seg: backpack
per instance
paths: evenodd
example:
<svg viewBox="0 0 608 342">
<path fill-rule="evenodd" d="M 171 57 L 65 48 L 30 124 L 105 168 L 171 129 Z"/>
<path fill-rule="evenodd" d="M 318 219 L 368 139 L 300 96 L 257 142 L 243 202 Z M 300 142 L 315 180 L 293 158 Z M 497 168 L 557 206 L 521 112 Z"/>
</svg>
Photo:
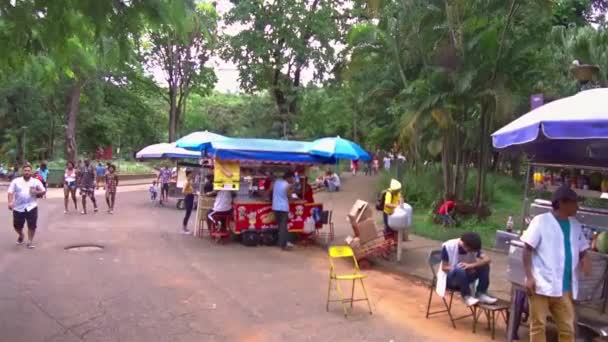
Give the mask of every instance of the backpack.
<svg viewBox="0 0 608 342">
<path fill-rule="evenodd" d="M 386 193 L 389 191 L 385 189 L 386 190 L 381 191 L 377 196 L 376 202 L 375 206 L 378 211 L 384 211 Z"/>
</svg>

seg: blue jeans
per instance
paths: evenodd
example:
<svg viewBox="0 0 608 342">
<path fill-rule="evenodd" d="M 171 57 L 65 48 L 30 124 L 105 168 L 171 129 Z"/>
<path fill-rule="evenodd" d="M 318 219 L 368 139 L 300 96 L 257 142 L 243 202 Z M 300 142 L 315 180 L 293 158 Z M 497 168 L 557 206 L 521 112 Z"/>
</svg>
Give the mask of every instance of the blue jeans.
<svg viewBox="0 0 608 342">
<path fill-rule="evenodd" d="M 388 221 L 388 217 L 389 215 L 385 213 L 383 213 L 384 230 L 384 234 L 386 235 L 394 233 L 393 232 L 393 231 L 389 226 Z"/>
<path fill-rule="evenodd" d="M 282 211 L 274 211 L 275 217 L 277 223 L 278 229 L 278 241 L 279 247 L 284 248 L 286 247 L 289 239 L 288 224 L 288 219 L 289 213 Z"/>
<path fill-rule="evenodd" d="M 470 287 L 469 285 L 477 280 L 479 280 L 476 291 L 478 293 L 487 293 L 489 286 L 489 280 L 490 268 L 488 264 L 474 269 L 471 273 L 459 267 L 456 267 L 447 273 L 447 288 L 454 290 L 459 290 L 463 297 L 470 296 Z"/>
<path fill-rule="evenodd" d="M 442 224 L 446 226 L 453 225 L 454 223 L 454 221 L 450 214 L 439 214 L 440 217 L 442 221 Z"/>
</svg>

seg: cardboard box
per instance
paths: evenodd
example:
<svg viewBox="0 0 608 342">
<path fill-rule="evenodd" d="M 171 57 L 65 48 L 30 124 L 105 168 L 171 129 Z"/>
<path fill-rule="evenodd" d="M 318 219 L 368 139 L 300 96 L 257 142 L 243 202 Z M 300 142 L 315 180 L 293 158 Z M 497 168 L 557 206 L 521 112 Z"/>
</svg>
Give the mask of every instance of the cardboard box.
<svg viewBox="0 0 608 342">
<path fill-rule="evenodd" d="M 373 218 L 369 218 L 357 224 L 358 237 L 361 245 L 363 245 L 370 241 L 375 239 L 380 236 L 376 227 L 375 222 Z"/>
<path fill-rule="evenodd" d="M 351 209 L 348 215 L 349 220 L 352 224 L 356 224 L 373 217 L 373 212 L 368 202 L 361 200 L 356 200 Z"/>
</svg>

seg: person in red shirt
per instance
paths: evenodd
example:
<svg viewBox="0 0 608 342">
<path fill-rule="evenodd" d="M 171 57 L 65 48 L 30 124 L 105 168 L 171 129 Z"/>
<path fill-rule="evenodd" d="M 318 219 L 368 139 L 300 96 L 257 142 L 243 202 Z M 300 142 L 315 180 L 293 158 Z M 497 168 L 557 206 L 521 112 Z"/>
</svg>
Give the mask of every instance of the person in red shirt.
<svg viewBox="0 0 608 342">
<path fill-rule="evenodd" d="M 444 201 L 440 207 L 439 206 L 438 214 L 441 219 L 444 226 L 453 226 L 455 222 L 452 216 L 455 207 L 454 196 L 451 194 L 447 194 Z"/>
<path fill-rule="evenodd" d="M 304 180 L 304 185 L 303 183 L 304 188 L 304 192 L 303 196 L 305 201 L 308 203 L 314 203 L 314 192 L 311 186 L 308 182 L 307 178 L 303 178 Z"/>
</svg>

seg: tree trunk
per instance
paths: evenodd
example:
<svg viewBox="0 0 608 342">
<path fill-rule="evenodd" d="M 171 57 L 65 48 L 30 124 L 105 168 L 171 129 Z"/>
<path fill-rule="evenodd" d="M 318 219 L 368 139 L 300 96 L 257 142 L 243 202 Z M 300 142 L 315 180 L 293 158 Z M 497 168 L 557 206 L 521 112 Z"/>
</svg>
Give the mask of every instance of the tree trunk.
<svg viewBox="0 0 608 342">
<path fill-rule="evenodd" d="M 461 169 L 462 159 L 462 148 L 460 145 L 460 140 L 458 137 L 456 140 L 456 148 L 455 173 L 453 183 L 452 193 L 454 196 L 458 196 L 459 190 L 459 184 L 461 183 L 460 178 L 462 175 Z"/>
<path fill-rule="evenodd" d="M 500 160 L 500 154 L 497 152 L 493 152 L 492 154 L 492 158 L 491 171 L 493 172 L 497 172 L 495 171 L 499 170 Z"/>
<path fill-rule="evenodd" d="M 49 148 L 47 152 L 47 158 L 52 160 L 54 156 L 55 138 L 56 123 L 55 122 L 54 114 L 52 112 L 51 117 L 50 128 L 49 139 L 48 144 L 49 142 Z"/>
<path fill-rule="evenodd" d="M 169 142 L 173 142 L 176 141 L 177 125 L 178 114 L 178 110 L 176 98 L 176 94 L 174 90 L 169 90 L 169 103 L 170 107 L 169 112 Z"/>
<path fill-rule="evenodd" d="M 66 161 L 75 161 L 77 158 L 77 148 L 76 135 L 77 117 L 79 110 L 81 92 L 82 84 L 80 80 L 74 80 L 74 82 L 70 88 L 68 95 L 68 107 L 66 115 L 65 154 Z"/>
<path fill-rule="evenodd" d="M 488 146 L 487 142 L 489 135 L 490 118 L 489 117 L 489 110 L 488 106 L 482 104 L 480 138 L 480 144 L 478 166 L 478 178 L 475 202 L 476 206 L 479 210 L 485 200 L 485 181 L 487 172 L 488 156 Z"/>
<path fill-rule="evenodd" d="M 443 140 L 442 155 L 443 183 L 444 181 L 444 193 L 446 194 L 450 192 L 452 187 L 452 178 L 453 173 L 452 158 L 452 154 L 451 147 L 452 139 L 450 139 L 450 130 L 448 129 L 444 134 Z"/>
<path fill-rule="evenodd" d="M 522 155 L 519 153 L 513 153 L 511 157 L 510 162 L 511 170 L 511 174 L 514 179 L 521 179 L 522 177 L 520 170 L 521 166 L 522 159 Z"/>
<path fill-rule="evenodd" d="M 459 191 L 456 195 L 458 199 L 464 199 L 468 183 L 468 178 L 470 159 L 471 161 L 470 153 L 467 153 L 463 158 L 462 173 L 462 177 L 461 182 L 459 187 Z"/>
<path fill-rule="evenodd" d="M 290 104 L 287 103 L 286 97 L 282 90 L 275 88 L 273 92 L 273 98 L 274 98 L 282 125 L 282 137 L 287 139 L 289 135 L 289 129 L 288 125 L 289 119 L 289 108 Z"/>
</svg>

